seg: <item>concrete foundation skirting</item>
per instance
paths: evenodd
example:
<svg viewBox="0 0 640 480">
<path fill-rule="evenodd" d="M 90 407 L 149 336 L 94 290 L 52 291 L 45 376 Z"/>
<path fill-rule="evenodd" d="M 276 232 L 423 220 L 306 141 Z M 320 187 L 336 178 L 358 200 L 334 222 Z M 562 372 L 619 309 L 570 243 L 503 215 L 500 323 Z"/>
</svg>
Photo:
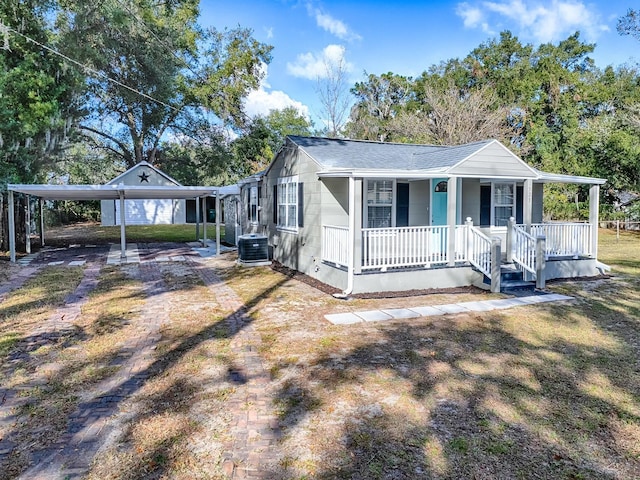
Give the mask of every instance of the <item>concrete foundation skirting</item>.
<svg viewBox="0 0 640 480">
<path fill-rule="evenodd" d="M 545 276 L 547 280 L 563 278 L 573 278 L 597 276 L 601 274 L 597 267 L 597 260 L 588 258 L 580 259 L 555 259 L 551 258 L 546 262 L 545 269 Z"/>
<path fill-rule="evenodd" d="M 482 274 L 468 266 L 449 267 L 422 269 L 407 269 L 395 271 L 379 272 L 369 272 L 355 275 L 353 294 L 368 293 L 402 291 L 443 288 L 451 288 L 465 286 L 469 286 L 482 281 Z"/>
</svg>

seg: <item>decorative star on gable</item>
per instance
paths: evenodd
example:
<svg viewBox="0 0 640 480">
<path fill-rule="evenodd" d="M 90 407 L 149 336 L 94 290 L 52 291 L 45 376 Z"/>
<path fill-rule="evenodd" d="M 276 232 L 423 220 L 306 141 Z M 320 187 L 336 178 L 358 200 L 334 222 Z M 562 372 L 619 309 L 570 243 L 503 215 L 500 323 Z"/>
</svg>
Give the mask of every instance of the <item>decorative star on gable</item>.
<svg viewBox="0 0 640 480">
<path fill-rule="evenodd" d="M 140 179 L 140 183 L 146 182 L 149 183 L 149 175 L 145 172 L 143 172 L 139 175 L 138 175 Z"/>
</svg>

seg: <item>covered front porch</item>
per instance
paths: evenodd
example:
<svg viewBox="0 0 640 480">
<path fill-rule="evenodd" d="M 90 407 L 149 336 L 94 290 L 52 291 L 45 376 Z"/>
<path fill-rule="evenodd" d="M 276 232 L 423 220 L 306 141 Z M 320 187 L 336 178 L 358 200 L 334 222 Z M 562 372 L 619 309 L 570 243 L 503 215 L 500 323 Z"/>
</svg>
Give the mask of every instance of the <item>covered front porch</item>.
<svg viewBox="0 0 640 480">
<path fill-rule="evenodd" d="M 538 178 L 521 179 L 498 177 L 490 178 L 448 177 L 379 179 L 375 177 L 348 177 L 348 207 L 343 224 L 325 222 L 324 218 L 338 219 L 336 215 L 323 217 L 322 234 L 322 262 L 347 273 L 347 290 L 375 289 L 378 282 L 386 290 L 489 284 L 492 291 L 500 291 L 501 265 L 510 263 L 539 288 L 544 288 L 546 280 L 554 278 L 597 275 L 597 259 L 599 187 L 605 180 L 569 176 L 549 175 L 538 172 Z M 589 222 L 561 222 L 546 223 L 542 221 L 543 183 L 557 181 L 589 184 Z M 337 179 L 333 178 L 327 184 L 329 195 L 334 191 Z"/>
</svg>

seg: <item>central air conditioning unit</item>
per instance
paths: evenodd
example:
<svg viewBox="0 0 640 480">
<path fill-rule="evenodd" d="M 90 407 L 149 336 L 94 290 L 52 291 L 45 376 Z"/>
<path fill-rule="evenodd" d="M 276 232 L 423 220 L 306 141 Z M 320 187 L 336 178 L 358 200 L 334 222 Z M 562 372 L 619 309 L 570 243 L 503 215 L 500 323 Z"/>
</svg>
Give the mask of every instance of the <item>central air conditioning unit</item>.
<svg viewBox="0 0 640 480">
<path fill-rule="evenodd" d="M 238 237 L 238 263 L 251 265 L 262 264 L 269 264 L 269 253 L 267 237 L 263 235 L 251 234 L 246 234 Z"/>
</svg>

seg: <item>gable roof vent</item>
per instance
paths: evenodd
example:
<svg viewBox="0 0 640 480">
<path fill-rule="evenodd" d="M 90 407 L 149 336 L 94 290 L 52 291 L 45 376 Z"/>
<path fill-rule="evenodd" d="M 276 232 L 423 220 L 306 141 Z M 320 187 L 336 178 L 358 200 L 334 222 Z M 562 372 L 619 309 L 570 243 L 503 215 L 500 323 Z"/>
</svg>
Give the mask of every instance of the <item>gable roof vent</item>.
<svg viewBox="0 0 640 480">
<path fill-rule="evenodd" d="M 263 235 L 251 234 L 246 234 L 238 237 L 238 259 L 239 263 L 247 265 L 259 265 L 269 264 L 269 254 L 267 237 Z"/>
</svg>

